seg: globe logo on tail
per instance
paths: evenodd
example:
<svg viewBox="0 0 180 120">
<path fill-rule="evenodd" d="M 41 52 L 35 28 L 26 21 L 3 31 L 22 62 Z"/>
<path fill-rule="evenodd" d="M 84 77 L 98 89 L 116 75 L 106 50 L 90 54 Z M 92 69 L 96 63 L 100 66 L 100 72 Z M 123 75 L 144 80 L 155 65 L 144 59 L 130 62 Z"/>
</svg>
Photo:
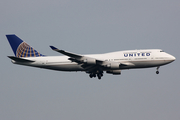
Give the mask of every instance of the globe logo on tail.
<svg viewBox="0 0 180 120">
<path fill-rule="evenodd" d="M 33 48 L 26 43 L 24 42 L 22 42 L 18 47 L 16 53 L 16 57 L 35 57 L 44 56 L 38 52 Z"/>
</svg>

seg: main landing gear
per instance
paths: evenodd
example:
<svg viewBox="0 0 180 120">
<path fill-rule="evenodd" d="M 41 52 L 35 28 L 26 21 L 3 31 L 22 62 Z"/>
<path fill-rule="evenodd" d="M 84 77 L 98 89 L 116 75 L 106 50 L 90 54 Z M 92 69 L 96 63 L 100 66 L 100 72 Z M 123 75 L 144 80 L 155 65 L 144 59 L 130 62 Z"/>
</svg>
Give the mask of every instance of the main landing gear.
<svg viewBox="0 0 180 120">
<path fill-rule="evenodd" d="M 156 74 L 159 74 L 159 69 L 160 67 L 158 65 L 157 69 Z"/>
<path fill-rule="evenodd" d="M 100 80 L 103 75 L 103 71 L 98 71 L 94 73 L 90 73 L 89 76 L 91 78 L 96 77 L 97 76 L 99 80 Z"/>
</svg>

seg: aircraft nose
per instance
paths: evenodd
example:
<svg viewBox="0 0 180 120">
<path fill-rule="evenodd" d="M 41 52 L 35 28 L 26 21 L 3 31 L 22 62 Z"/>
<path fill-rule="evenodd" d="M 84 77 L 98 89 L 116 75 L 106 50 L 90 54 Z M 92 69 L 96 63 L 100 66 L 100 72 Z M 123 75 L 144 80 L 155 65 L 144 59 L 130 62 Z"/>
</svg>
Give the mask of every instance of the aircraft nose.
<svg viewBox="0 0 180 120">
<path fill-rule="evenodd" d="M 175 61 L 177 59 L 173 56 L 172 55 L 172 60 Z"/>
<path fill-rule="evenodd" d="M 176 59 L 174 56 L 170 55 L 170 59 L 173 61 L 177 60 Z"/>
</svg>

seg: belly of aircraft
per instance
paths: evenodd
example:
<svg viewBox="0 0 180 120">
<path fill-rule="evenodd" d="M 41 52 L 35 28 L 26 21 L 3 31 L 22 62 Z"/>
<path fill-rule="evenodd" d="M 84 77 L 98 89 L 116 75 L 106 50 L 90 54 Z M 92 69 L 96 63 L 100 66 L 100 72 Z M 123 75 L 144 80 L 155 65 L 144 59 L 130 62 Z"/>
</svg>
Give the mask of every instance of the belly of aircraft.
<svg viewBox="0 0 180 120">
<path fill-rule="evenodd" d="M 83 69 L 80 65 L 74 64 L 66 64 L 62 65 L 49 65 L 43 66 L 43 68 L 55 70 L 62 71 L 83 71 Z"/>
<path fill-rule="evenodd" d="M 165 65 L 169 63 L 169 61 L 163 60 L 151 60 L 147 61 L 132 61 L 130 62 L 136 66 L 132 66 L 132 68 L 140 68 L 151 67 L 155 67 Z"/>
</svg>

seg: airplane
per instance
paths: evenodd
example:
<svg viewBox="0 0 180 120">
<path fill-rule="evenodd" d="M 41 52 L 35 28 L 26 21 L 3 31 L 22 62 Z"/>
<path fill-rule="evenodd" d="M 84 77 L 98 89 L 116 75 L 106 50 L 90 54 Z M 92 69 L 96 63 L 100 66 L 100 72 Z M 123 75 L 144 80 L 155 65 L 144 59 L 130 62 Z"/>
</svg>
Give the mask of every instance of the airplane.
<svg viewBox="0 0 180 120">
<path fill-rule="evenodd" d="M 90 78 L 96 77 L 100 80 L 103 75 L 104 72 L 109 73 L 107 74 L 119 75 L 121 74 L 121 70 L 129 69 L 144 68 L 156 67 L 157 71 L 156 70 L 156 74 L 159 74 L 159 70 L 160 66 L 168 64 L 174 61 L 175 61 L 176 58 L 160 49 L 152 49 L 132 50 L 120 51 L 112 52 L 101 54 L 91 54 L 85 55 L 77 54 L 59 49 L 53 46 L 50 46 L 51 49 L 55 51 L 64 55 L 66 56 L 47 56 L 40 53 L 14 34 L 9 34 L 11 35 L 6 35 L 6 36 L 13 51 L 15 55 L 16 56 L 8 56 L 14 64 L 29 66 L 47 69 L 61 71 L 83 71 L 87 73 L 88 73 Z"/>
</svg>

